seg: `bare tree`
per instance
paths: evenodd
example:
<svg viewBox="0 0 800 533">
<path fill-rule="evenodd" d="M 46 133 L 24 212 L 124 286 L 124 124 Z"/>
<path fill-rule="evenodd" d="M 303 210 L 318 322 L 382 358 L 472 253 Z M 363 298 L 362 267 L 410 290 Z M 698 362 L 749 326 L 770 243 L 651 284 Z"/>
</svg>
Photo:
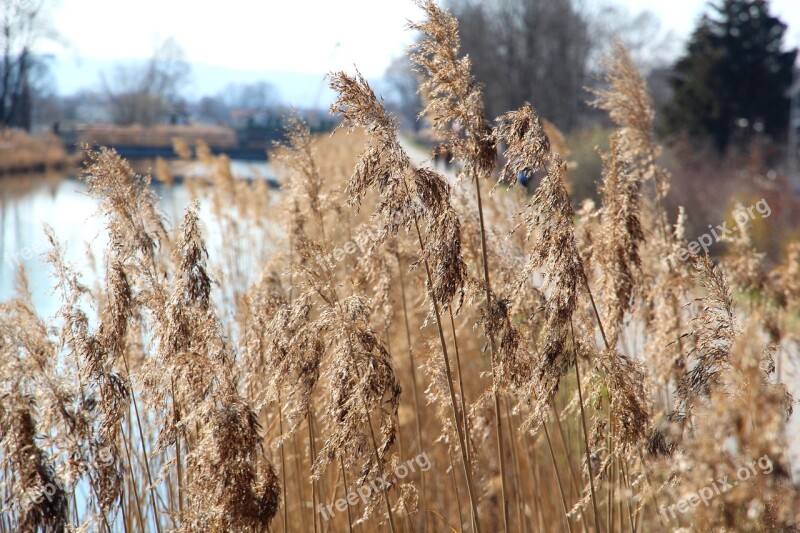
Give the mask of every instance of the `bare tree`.
<svg viewBox="0 0 800 533">
<path fill-rule="evenodd" d="M 583 88 L 587 79 L 591 43 L 588 21 L 574 0 L 500 0 L 490 3 L 473 0 L 451 0 L 453 12 L 459 20 L 463 52 L 471 57 L 474 71 L 479 82 L 484 84 L 487 107 L 490 116 L 496 116 L 508 109 L 515 109 L 528 100 L 539 108 L 547 110 L 548 118 L 562 128 L 570 128 L 576 123 L 579 107 L 584 99 Z"/>
<path fill-rule="evenodd" d="M 197 102 L 196 109 L 197 115 L 201 121 L 209 122 L 218 125 L 227 125 L 230 121 L 230 110 L 222 97 L 218 96 L 204 96 Z"/>
<path fill-rule="evenodd" d="M 12 126 L 30 129 L 31 111 L 32 74 L 37 61 L 34 48 L 37 42 L 54 35 L 46 15 L 47 0 L 0 0 L 0 47 L 2 54 L 0 61 L 0 126 Z"/>
<path fill-rule="evenodd" d="M 410 61 L 405 54 L 396 58 L 391 62 L 384 75 L 384 79 L 388 86 L 387 103 L 389 108 L 399 116 L 403 125 L 417 131 L 421 124 L 416 120 L 423 106 L 421 97 L 418 92 L 419 82 L 418 74 L 414 70 Z"/>
<path fill-rule="evenodd" d="M 607 3 L 598 5 L 590 14 L 593 42 L 590 64 L 595 71 L 602 65 L 601 59 L 613 51 L 615 37 L 620 39 L 633 60 L 642 71 L 649 71 L 665 67 L 674 61 L 680 51 L 679 41 L 672 32 L 663 30 L 660 19 L 653 12 L 645 10 L 635 14 L 620 5 Z"/>
<path fill-rule="evenodd" d="M 484 85 L 488 116 L 496 116 L 508 109 L 515 109 L 526 101 L 531 102 L 561 129 L 568 130 L 577 125 L 589 110 L 585 105 L 587 97 L 584 87 L 592 83 L 596 75 L 602 74 L 602 57 L 610 50 L 616 36 L 620 37 L 640 67 L 647 70 L 664 65 L 672 59 L 674 38 L 660 31 L 660 21 L 651 13 L 646 11 L 635 14 L 609 0 L 589 3 L 583 0 L 497 0 L 490 2 L 475 0 L 449 0 L 450 8 L 459 21 L 462 51 L 470 56 L 478 82 Z"/>
<path fill-rule="evenodd" d="M 287 111 L 283 103 L 279 92 L 271 83 L 262 80 L 250 83 L 228 83 L 224 89 L 215 95 L 206 95 L 199 99 L 193 106 L 196 113 L 200 120 L 216 124 L 237 127 L 242 126 L 242 117 L 249 117 L 254 124 L 267 122 L 271 119 L 279 120 Z"/>
<path fill-rule="evenodd" d="M 180 102 L 180 91 L 188 80 L 190 73 L 190 67 L 186 61 L 183 50 L 175 40 L 171 38 L 163 42 L 155 51 L 152 57 L 144 65 L 118 65 L 109 76 L 103 76 L 103 85 L 109 105 L 113 122 L 122 125 L 139 124 L 147 126 L 163 121 L 174 114 Z"/>
<path fill-rule="evenodd" d="M 242 84 L 228 84 L 225 90 L 220 95 L 230 108 L 243 109 L 261 111 L 272 109 L 281 105 L 281 99 L 278 91 L 271 83 L 264 81 Z"/>
</svg>

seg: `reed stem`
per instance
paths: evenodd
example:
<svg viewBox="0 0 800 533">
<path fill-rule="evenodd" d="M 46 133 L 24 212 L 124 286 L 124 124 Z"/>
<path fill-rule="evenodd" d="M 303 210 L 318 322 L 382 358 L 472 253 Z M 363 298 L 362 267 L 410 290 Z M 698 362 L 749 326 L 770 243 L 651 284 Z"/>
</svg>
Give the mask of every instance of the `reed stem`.
<svg viewBox="0 0 800 533">
<path fill-rule="evenodd" d="M 407 306 L 407 299 L 405 283 L 405 278 L 402 265 L 399 254 L 396 255 L 399 268 L 399 275 L 406 340 L 408 348 L 408 357 L 411 376 L 414 405 L 416 416 L 414 416 L 418 450 L 423 451 L 424 447 L 421 428 L 422 411 L 420 403 L 416 373 L 416 365 L 414 361 L 410 328 Z M 420 473 L 422 501 L 426 501 L 426 478 L 425 473 L 421 471 Z M 428 524 L 425 518 L 423 523 Z"/>
<path fill-rule="evenodd" d="M 497 358 L 494 335 L 487 331 L 490 343 L 492 372 L 492 390 L 494 402 L 494 410 L 496 429 L 496 437 L 501 478 L 503 521 L 505 531 L 509 531 L 509 523 L 506 470 L 505 465 L 505 455 L 503 442 L 499 392 L 496 373 Z M 479 174 L 474 176 L 479 218 L 480 230 L 482 263 L 485 289 L 486 305 L 487 313 L 491 308 L 491 291 L 490 278 L 487 255 L 486 237 Z"/>
<path fill-rule="evenodd" d="M 567 503 L 556 458 L 553 449 L 546 421 L 541 425 L 544 429 L 550 455 L 557 481 L 560 496 L 565 519 L 569 532 L 572 533 L 572 525 L 569 516 L 569 507 Z"/>
<path fill-rule="evenodd" d="M 433 284 L 429 263 L 426 258 L 424 264 L 426 273 L 429 296 L 433 305 L 435 318 L 442 351 L 443 361 L 445 365 L 454 423 L 459 441 L 463 464 L 470 500 L 473 525 L 477 533 L 481 531 L 478 519 L 476 495 L 473 482 L 470 464 L 466 452 L 465 439 L 459 423 L 458 410 L 452 378 L 452 373 L 447 352 L 447 345 L 444 336 L 439 305 L 432 290 Z M 421 252 L 425 255 L 425 247 L 418 221 L 415 214 L 414 219 L 416 232 Z"/>
<path fill-rule="evenodd" d="M 579 363 L 575 341 L 574 332 L 574 327 L 571 319 L 570 322 L 573 346 L 575 357 L 574 363 L 579 397 L 579 401 L 584 440 L 587 465 L 588 470 L 592 504 L 593 508 L 595 525 L 597 532 L 602 532 L 600 526 L 599 515 L 596 500 L 592 459 L 588 443 L 589 437 L 586 420 L 579 367 Z"/>
</svg>

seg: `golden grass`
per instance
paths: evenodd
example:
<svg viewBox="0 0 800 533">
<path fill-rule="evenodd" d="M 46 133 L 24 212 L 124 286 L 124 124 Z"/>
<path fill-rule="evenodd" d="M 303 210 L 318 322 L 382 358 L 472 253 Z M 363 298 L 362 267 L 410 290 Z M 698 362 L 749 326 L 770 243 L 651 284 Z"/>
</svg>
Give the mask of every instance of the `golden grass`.
<svg viewBox="0 0 800 533">
<path fill-rule="evenodd" d="M 223 148 L 236 146 L 236 136 L 234 131 L 230 128 L 214 126 L 182 125 L 158 125 L 147 127 L 137 125 L 127 126 L 105 125 L 90 125 L 81 133 L 80 143 L 95 146 L 103 145 L 126 146 L 152 146 L 167 147 L 172 146 L 175 139 L 181 139 L 192 146 L 201 140 L 211 146 Z"/>
<path fill-rule="evenodd" d="M 186 181 L 193 200 L 178 228 L 165 224 L 148 181 L 111 151 L 93 153 L 82 175 L 105 220 L 109 240 L 98 285 L 86 287 L 50 233 L 59 317 L 51 323 L 35 314 L 22 272 L 16 299 L 0 304 L 0 449 L 3 511 L 0 531 L 91 529 L 122 531 L 668 531 L 772 531 L 797 527 L 800 491 L 791 478 L 786 425 L 792 402 L 775 371 L 790 364 L 799 307 L 796 245 L 780 268 L 763 274 L 755 298 L 740 304 L 731 295 L 749 288 L 758 255 L 747 250 L 748 262 L 702 258 L 670 268 L 662 259 L 686 243 L 682 220 L 668 222 L 662 204 L 671 176 L 657 164 L 646 85 L 621 48 L 610 66 L 610 87 L 597 100 L 618 125 L 603 159 L 601 206 L 573 210 L 564 180 L 566 165 L 530 104 L 488 123 L 467 61 L 457 57 L 457 25 L 449 15 L 426 1 L 423 45 L 415 60 L 425 74 L 434 126 L 451 147 L 461 173 L 455 180 L 414 164 L 397 138 L 397 126 L 361 75 L 331 75 L 344 125 L 331 136 L 315 137 L 296 119 L 273 158 L 283 189 L 234 179 L 228 159 L 197 150 L 209 175 Z M 532 197 L 511 182 L 526 170 L 539 181 Z M 211 231 L 222 238 L 210 246 Z"/>
<path fill-rule="evenodd" d="M 70 163 L 70 159 L 60 139 L 53 135 L 48 133 L 32 135 L 19 130 L 9 129 L 0 129 L 0 174 L 31 171 L 43 172 L 47 170 L 66 165 Z"/>
</svg>

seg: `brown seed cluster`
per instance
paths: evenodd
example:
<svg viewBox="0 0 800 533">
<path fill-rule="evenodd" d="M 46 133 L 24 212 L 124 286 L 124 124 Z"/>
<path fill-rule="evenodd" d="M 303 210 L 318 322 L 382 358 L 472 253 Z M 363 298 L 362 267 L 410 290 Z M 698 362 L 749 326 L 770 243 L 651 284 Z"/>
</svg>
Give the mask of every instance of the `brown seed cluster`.
<svg viewBox="0 0 800 533">
<path fill-rule="evenodd" d="M 800 492 L 791 474 L 789 420 L 794 402 L 783 383 L 796 360 L 800 245 L 790 244 L 781 265 L 772 268 L 743 227 L 720 258 L 701 256 L 692 264 L 671 265 L 662 259 L 686 246 L 686 212 L 668 213 L 664 202 L 671 183 L 652 129 L 655 113 L 645 82 L 620 44 L 606 63 L 606 81 L 594 100 L 616 125 L 598 177 L 600 203 L 572 206 L 568 145 L 533 101 L 492 121 L 485 114 L 481 89 L 460 49 L 457 20 L 430 0 L 421 2 L 420 42 L 409 52 L 420 79 L 424 123 L 452 156 L 454 174 L 426 167 L 363 75 L 338 72 L 329 77 L 341 126 L 330 136 L 314 136 L 299 118 L 290 118 L 285 140 L 270 153 L 282 190 L 270 192 L 264 180 L 239 180 L 227 159 L 201 144 L 195 150 L 204 175 L 184 180 L 191 200 L 182 214 L 158 200 L 149 181 L 111 150 L 90 151 L 81 176 L 103 222 L 108 243 L 89 271 L 70 264 L 54 230 L 47 230 L 58 314 L 50 320 L 37 314 L 24 271 L 19 272 L 16 297 L 0 305 L 0 531 L 464 531 L 663 531 L 684 528 L 720 531 L 792 531 L 800 527 Z M 740 482 L 693 507 L 680 503 L 727 476 Z M 179 187 L 167 162 L 156 164 L 164 186 Z M 179 141 L 175 151 L 191 160 L 191 147 Z M 516 184 L 523 174 L 532 193 Z"/>
</svg>

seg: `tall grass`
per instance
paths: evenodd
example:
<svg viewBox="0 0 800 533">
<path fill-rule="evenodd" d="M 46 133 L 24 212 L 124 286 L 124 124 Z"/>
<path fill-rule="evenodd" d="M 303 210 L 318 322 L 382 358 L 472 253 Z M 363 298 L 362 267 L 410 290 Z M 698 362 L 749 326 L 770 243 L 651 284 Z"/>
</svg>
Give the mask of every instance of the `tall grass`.
<svg viewBox="0 0 800 533">
<path fill-rule="evenodd" d="M 798 255 L 794 246 L 783 264 L 770 273 L 746 237 L 735 243 L 740 254 L 715 264 L 706 256 L 670 267 L 662 259 L 686 244 L 684 217 L 672 222 L 663 206 L 671 182 L 652 134 L 653 112 L 644 81 L 620 46 L 608 64 L 608 87 L 595 96 L 617 126 L 602 157 L 598 205 L 573 209 L 565 180 L 567 165 L 532 104 L 488 122 L 468 59 L 459 56 L 457 21 L 431 2 L 424 2 L 423 41 L 412 55 L 423 79 L 427 119 L 454 156 L 458 175 L 444 175 L 415 163 L 398 134 L 397 123 L 361 74 L 333 73 L 330 78 L 342 127 L 330 137 L 314 137 L 300 121 L 290 120 L 286 140 L 272 155 L 283 188 L 271 192 L 264 181 L 237 181 L 226 158 L 197 149 L 209 175 L 187 180 L 192 201 L 176 228 L 167 224 L 149 182 L 112 151 L 93 152 L 82 174 L 109 234 L 99 283 L 87 287 L 49 230 L 55 292 L 62 309 L 51 321 L 36 314 L 24 272 L 19 273 L 16 297 L 0 305 L 0 451 L 1 531 L 473 531 L 789 531 L 798 526 L 799 490 L 792 478 L 787 423 L 793 401 L 775 374 L 787 375 L 796 358 Z M 533 195 L 514 183 L 522 172 L 534 177 Z M 206 237 L 212 229 L 223 237 L 216 245 Z M 721 491 L 723 478 L 738 484 Z"/>
<path fill-rule="evenodd" d="M 74 159 L 67 154 L 63 144 L 57 136 L 50 133 L 43 133 L 32 135 L 20 130 L 3 128 L 0 131 L 0 175 L 24 172 L 47 172 L 48 170 L 67 167 L 74 163 Z"/>
</svg>

